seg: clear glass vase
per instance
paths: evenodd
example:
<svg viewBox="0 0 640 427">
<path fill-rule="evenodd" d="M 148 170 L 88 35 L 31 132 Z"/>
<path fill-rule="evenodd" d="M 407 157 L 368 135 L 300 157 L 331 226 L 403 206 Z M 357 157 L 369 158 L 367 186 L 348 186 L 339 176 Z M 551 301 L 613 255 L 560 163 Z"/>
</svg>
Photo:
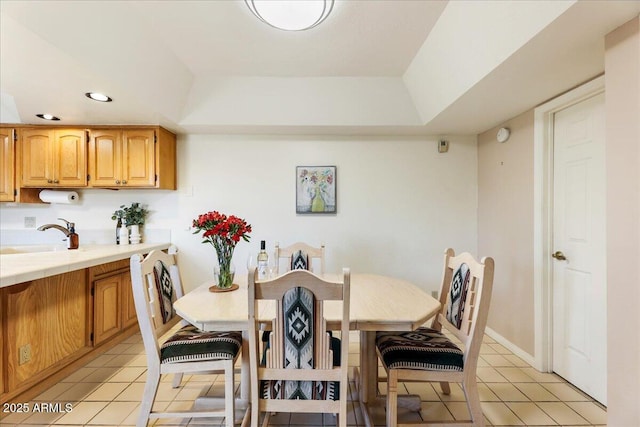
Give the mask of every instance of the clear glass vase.
<svg viewBox="0 0 640 427">
<path fill-rule="evenodd" d="M 219 265 L 214 268 L 214 279 L 215 283 L 219 288 L 224 289 L 230 288 L 233 284 L 235 273 L 235 267 L 233 263 L 229 260 L 226 262 L 219 262 Z"/>
</svg>

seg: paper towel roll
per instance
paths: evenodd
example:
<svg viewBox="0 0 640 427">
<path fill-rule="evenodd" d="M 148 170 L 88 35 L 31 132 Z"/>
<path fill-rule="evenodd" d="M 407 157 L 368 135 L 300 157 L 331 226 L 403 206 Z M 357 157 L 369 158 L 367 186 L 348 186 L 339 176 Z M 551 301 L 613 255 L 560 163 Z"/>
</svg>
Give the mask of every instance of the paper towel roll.
<svg viewBox="0 0 640 427">
<path fill-rule="evenodd" d="M 66 191 L 46 190 L 42 190 L 39 194 L 39 198 L 44 202 L 49 203 L 66 204 L 70 204 L 77 203 L 79 199 L 78 193 L 74 191 Z"/>
</svg>

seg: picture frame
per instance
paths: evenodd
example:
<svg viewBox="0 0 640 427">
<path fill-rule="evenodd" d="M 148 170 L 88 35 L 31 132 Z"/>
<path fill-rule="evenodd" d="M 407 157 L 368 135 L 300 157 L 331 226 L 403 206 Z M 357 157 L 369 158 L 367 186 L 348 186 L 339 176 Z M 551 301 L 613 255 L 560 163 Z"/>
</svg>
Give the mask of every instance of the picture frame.
<svg viewBox="0 0 640 427">
<path fill-rule="evenodd" d="M 335 214 L 337 211 L 336 186 L 336 166 L 296 166 L 296 214 Z"/>
</svg>

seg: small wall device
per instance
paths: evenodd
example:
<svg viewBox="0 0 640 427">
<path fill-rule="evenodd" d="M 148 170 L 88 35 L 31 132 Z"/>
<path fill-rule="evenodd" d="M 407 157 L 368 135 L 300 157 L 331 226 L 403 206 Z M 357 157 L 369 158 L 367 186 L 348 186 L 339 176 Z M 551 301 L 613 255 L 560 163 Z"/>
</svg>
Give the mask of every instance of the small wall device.
<svg viewBox="0 0 640 427">
<path fill-rule="evenodd" d="M 438 152 L 440 153 L 444 153 L 448 151 L 449 145 L 449 141 L 445 140 L 439 140 L 438 143 Z"/>
</svg>

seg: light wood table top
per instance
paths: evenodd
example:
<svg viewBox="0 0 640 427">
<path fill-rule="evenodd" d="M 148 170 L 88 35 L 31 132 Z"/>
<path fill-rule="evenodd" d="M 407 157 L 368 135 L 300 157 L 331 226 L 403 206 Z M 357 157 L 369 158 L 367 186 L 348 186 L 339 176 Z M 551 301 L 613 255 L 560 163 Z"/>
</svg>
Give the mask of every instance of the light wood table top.
<svg viewBox="0 0 640 427">
<path fill-rule="evenodd" d="M 417 328 L 434 315 L 440 308 L 440 302 L 408 281 L 374 274 L 355 274 L 351 273 L 351 284 L 350 329 L 364 331 L 389 330 L 411 330 Z M 214 293 L 209 291 L 210 283 L 205 283 L 176 301 L 174 307 L 178 315 L 203 330 L 247 330 L 248 308 L 247 275 L 237 275 L 235 281 L 240 287 L 237 291 Z M 339 303 L 325 303 L 325 317 L 330 325 L 341 318 Z M 260 310 L 260 320 L 269 321 L 274 317 L 274 306 L 265 304 Z M 333 280 L 339 280 L 339 275 L 325 273 L 324 277 Z"/>
</svg>

